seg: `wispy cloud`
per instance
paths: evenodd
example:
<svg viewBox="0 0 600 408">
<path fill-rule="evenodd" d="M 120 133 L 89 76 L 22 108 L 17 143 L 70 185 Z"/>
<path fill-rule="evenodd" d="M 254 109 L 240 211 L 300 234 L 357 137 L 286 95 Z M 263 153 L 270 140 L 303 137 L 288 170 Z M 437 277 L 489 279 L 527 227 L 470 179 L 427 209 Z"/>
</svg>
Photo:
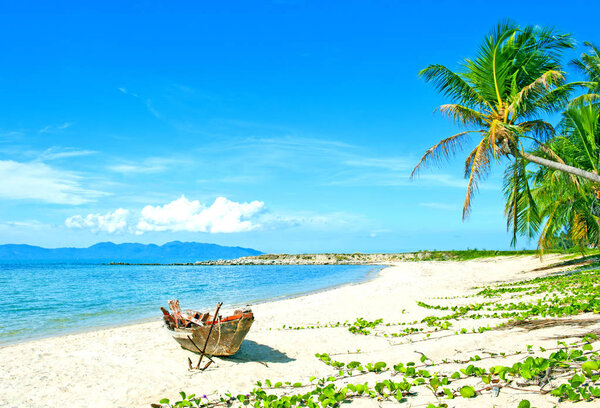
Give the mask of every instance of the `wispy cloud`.
<svg viewBox="0 0 600 408">
<path fill-rule="evenodd" d="M 8 221 L 0 224 L 2 226 L 10 228 L 18 228 L 35 229 L 39 229 L 48 228 L 52 226 L 51 224 L 43 223 L 39 221 L 35 220 L 27 220 L 23 221 Z"/>
<path fill-rule="evenodd" d="M 258 182 L 275 177 L 280 173 L 273 169 L 312 175 L 316 185 L 377 186 L 390 186 L 415 185 L 409 178 L 414 159 L 407 156 L 376 156 L 354 145 L 334 140 L 289 135 L 281 138 L 245 138 L 229 140 L 223 144 L 203 147 L 199 152 L 209 158 L 217 157 L 219 161 L 211 164 L 211 171 L 224 173 L 220 179 L 231 180 L 230 173 L 243 174 L 243 181 Z M 447 184 L 440 180 L 437 184 Z"/>
<path fill-rule="evenodd" d="M 21 130 L 17 131 L 4 131 L 0 130 L 0 142 L 7 143 L 13 142 L 21 139 L 25 136 L 25 132 Z"/>
<path fill-rule="evenodd" d="M 66 129 L 72 126 L 72 123 L 68 122 L 64 122 L 64 123 L 57 125 L 48 125 L 39 130 L 39 133 L 51 133 L 62 130 Z"/>
<path fill-rule="evenodd" d="M 412 162 L 410 158 L 399 157 L 387 158 L 365 157 L 359 160 L 349 160 L 344 163 L 348 166 L 332 174 L 327 182 L 328 185 L 365 186 L 375 186 L 390 187 L 394 186 L 427 187 L 437 186 L 444 187 L 459 188 L 466 189 L 468 180 L 451 174 L 443 173 L 426 174 L 410 179 L 410 173 L 412 166 Z M 497 190 L 501 188 L 496 184 L 488 182 L 481 182 L 477 188 L 487 190 Z"/>
<path fill-rule="evenodd" d="M 167 167 L 158 165 L 154 166 L 148 166 L 128 164 L 122 164 L 118 165 L 112 165 L 108 167 L 109 170 L 114 172 L 126 174 L 138 173 L 155 173 L 164 171 Z"/>
<path fill-rule="evenodd" d="M 468 183 L 464 178 L 458 178 L 454 176 L 449 174 L 439 173 L 429 174 L 421 175 L 417 178 L 414 178 L 415 182 L 421 182 L 423 181 L 427 184 L 434 184 L 443 185 L 451 187 L 466 188 Z"/>
<path fill-rule="evenodd" d="M 265 211 L 260 218 L 260 223 L 263 228 L 268 229 L 275 229 L 301 227 L 316 230 L 327 230 L 338 229 L 351 230 L 360 229 L 370 224 L 370 220 L 361 215 L 344 212 L 336 212 L 320 214 L 309 211 L 280 213 L 276 212 Z"/>
<path fill-rule="evenodd" d="M 133 97 L 138 99 L 143 102 L 146 107 L 147 110 L 154 116 L 159 119 L 162 119 L 162 115 L 153 107 L 151 99 L 142 97 L 138 94 L 134 92 L 132 92 L 123 87 L 119 87 L 119 91 L 126 95 L 133 96 Z"/>
<path fill-rule="evenodd" d="M 421 175 L 417 178 L 415 178 L 415 182 L 419 182 L 419 180 L 424 180 L 426 184 L 442 185 L 452 187 L 462 188 L 466 189 L 468 184 L 467 180 L 463 178 L 459 178 L 453 175 L 441 173 L 437 173 L 433 174 L 429 174 Z M 481 182 L 477 185 L 479 189 L 488 190 L 498 190 L 501 188 L 496 184 L 488 182 Z"/>
<path fill-rule="evenodd" d="M 358 159 L 352 159 L 345 162 L 348 166 L 354 167 L 377 168 L 392 172 L 399 172 L 406 174 L 409 169 L 411 169 L 411 162 L 408 158 L 404 157 L 378 158 L 374 157 L 365 157 Z"/>
<path fill-rule="evenodd" d="M 110 165 L 107 167 L 109 171 L 126 174 L 146 174 L 163 172 L 175 165 L 180 166 L 188 164 L 189 160 L 184 158 L 162 157 L 150 157 L 136 162 L 126 161 L 119 163 Z"/>
<path fill-rule="evenodd" d="M 37 161 L 47 161 L 84 156 L 92 155 L 97 153 L 96 151 L 88 150 L 83 150 L 71 148 L 61 148 L 56 146 L 48 149 L 43 152 L 38 156 Z"/>
<path fill-rule="evenodd" d="M 316 184 L 336 186 L 373 186 L 390 187 L 395 186 L 426 187 L 439 186 L 457 188 L 466 188 L 468 182 L 461 177 L 445 173 L 423 174 L 413 179 L 409 178 L 416 159 L 410 156 L 388 155 L 373 155 L 364 149 L 354 145 L 333 140 L 291 136 L 280 138 L 250 138 L 230 140 L 226 144 L 217 146 L 220 153 L 227 152 L 227 157 L 223 159 L 212 151 L 214 147 L 208 146 L 203 149 L 210 156 L 215 155 L 221 160 L 210 168 L 227 174 L 235 170 L 236 174 L 244 174 L 243 178 L 234 177 L 234 180 L 260 182 L 268 178 L 276 177 L 278 173 L 273 171 L 274 168 L 288 171 L 314 175 Z M 498 190 L 499 186 L 489 182 L 481 182 L 479 189 Z M 225 180 L 231 180 L 231 175 L 220 177 Z"/>
<path fill-rule="evenodd" d="M 82 180 L 80 176 L 73 172 L 58 169 L 41 162 L 18 162 L 10 160 L 0 160 L 0 197 L 19 200 L 34 200 L 57 204 L 78 205 L 94 201 L 99 197 L 106 195 L 106 193 L 82 187 Z"/>
<path fill-rule="evenodd" d="M 136 93 L 128 91 L 127 89 L 123 87 L 119 87 L 118 90 L 124 94 L 129 95 L 136 97 L 139 97 Z"/>
<path fill-rule="evenodd" d="M 447 203 L 433 202 L 427 202 L 425 203 L 419 203 L 419 206 L 425 207 L 442 210 L 449 211 L 455 211 L 461 209 L 459 205 Z"/>
<path fill-rule="evenodd" d="M 231 138 L 205 144 L 194 152 L 194 158 L 182 156 L 178 158 L 158 157 L 118 162 L 107 166 L 108 170 L 124 174 L 148 174 L 166 172 L 182 165 L 188 165 L 204 176 L 197 182 L 256 185 L 302 177 L 317 186 L 368 186 L 391 187 L 405 186 L 415 188 L 441 187 L 466 188 L 466 180 L 458 176 L 445 173 L 422 174 L 414 179 L 410 179 L 410 172 L 415 161 L 411 156 L 391 155 L 376 155 L 363 148 L 339 141 L 289 135 L 281 138 L 257 137 Z M 484 182 L 479 184 L 481 189 L 498 190 L 497 185 Z"/>
<path fill-rule="evenodd" d="M 258 138 L 254 137 L 240 138 L 231 138 L 211 144 L 205 145 L 198 150 L 198 156 L 203 158 L 203 163 L 216 175 L 216 179 L 228 179 L 243 174 L 244 178 L 258 182 L 279 177 L 284 173 L 311 174 L 319 177 L 318 183 L 322 183 L 323 169 L 336 169 L 347 166 L 344 161 L 360 160 L 356 147 L 352 145 L 338 141 L 294 136 L 287 136 L 279 138 Z"/>
</svg>

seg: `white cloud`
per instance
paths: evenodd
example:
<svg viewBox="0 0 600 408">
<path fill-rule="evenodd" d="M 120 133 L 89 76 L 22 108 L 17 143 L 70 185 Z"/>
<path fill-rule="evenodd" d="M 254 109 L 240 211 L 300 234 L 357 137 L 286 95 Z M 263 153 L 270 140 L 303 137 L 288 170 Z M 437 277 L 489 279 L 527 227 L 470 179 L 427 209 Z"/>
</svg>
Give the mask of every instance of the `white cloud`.
<svg viewBox="0 0 600 408">
<path fill-rule="evenodd" d="M 115 233 L 124 232 L 128 226 L 129 210 L 119 208 L 113 212 L 109 212 L 103 215 L 99 214 L 90 214 L 84 217 L 78 215 L 67 218 L 64 224 L 69 228 L 89 229 L 95 232 L 103 231 L 101 232 Z"/>
<path fill-rule="evenodd" d="M 248 231 L 255 229 L 260 226 L 249 219 L 264 210 L 264 202 L 256 201 L 248 203 L 239 203 L 231 201 L 223 197 L 218 197 L 211 206 L 206 207 L 197 200 L 191 201 L 183 196 L 163 206 L 147 206 L 143 208 L 140 219 L 136 227 L 138 231 L 184 231 L 218 233 L 228 233 Z"/>
<path fill-rule="evenodd" d="M 191 201 L 184 196 L 162 206 L 154 206 L 148 205 L 143 208 L 137 217 L 133 217 L 130 210 L 120 208 L 115 211 L 104 214 L 90 214 L 86 216 L 76 215 L 66 219 L 65 225 L 70 228 L 90 229 L 95 232 L 101 231 L 111 233 L 128 232 L 138 234 L 151 231 L 168 231 L 173 232 L 180 231 L 218 233 L 230 233 L 250 231 L 260 227 L 259 216 L 264 210 L 264 203 L 259 201 L 239 203 L 231 201 L 223 197 L 219 197 L 209 206 L 202 204 L 197 200 Z"/>
<path fill-rule="evenodd" d="M 42 201 L 50 203 L 77 205 L 93 201 L 97 198 L 107 194 L 102 192 L 83 188 L 81 184 L 81 177 L 72 172 L 57 169 L 41 162 L 18 162 L 10 160 L 0 160 L 0 197 L 11 199 L 26 199 Z"/>
<path fill-rule="evenodd" d="M 127 232 L 138 235 L 147 232 L 185 232 L 230 233 L 245 232 L 259 229 L 264 230 L 282 229 L 302 227 L 312 230 L 356 230 L 372 223 L 365 216 L 341 212 L 317 214 L 311 212 L 295 213 L 277 213 L 269 212 L 262 201 L 242 202 L 235 202 L 219 196 L 211 205 L 206 205 L 197 200 L 188 200 L 183 194 L 180 198 L 163 205 L 147 205 L 140 211 L 131 211 L 120 208 L 114 212 L 105 214 L 90 214 L 84 217 L 77 215 L 69 218 L 64 222 L 68 228 L 85 228 L 93 231 L 118 232 Z"/>
</svg>

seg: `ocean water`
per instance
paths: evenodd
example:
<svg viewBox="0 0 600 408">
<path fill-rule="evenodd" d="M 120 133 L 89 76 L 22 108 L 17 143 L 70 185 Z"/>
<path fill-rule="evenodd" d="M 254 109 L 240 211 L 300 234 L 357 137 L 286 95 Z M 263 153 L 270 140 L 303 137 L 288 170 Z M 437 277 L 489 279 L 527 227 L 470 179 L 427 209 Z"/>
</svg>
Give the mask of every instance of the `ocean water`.
<svg viewBox="0 0 600 408">
<path fill-rule="evenodd" d="M 0 345 L 43 337 L 72 333 L 83 330 L 129 323 L 161 316 L 160 305 L 168 308 L 167 299 L 179 299 L 183 309 L 213 309 L 218 301 L 224 302 L 224 307 L 241 305 L 318 290 L 337 285 L 365 280 L 381 267 L 369 265 L 221 266 L 157 266 L 39 263 L 0 263 L 0 308 L 2 315 L 0 322 Z"/>
</svg>

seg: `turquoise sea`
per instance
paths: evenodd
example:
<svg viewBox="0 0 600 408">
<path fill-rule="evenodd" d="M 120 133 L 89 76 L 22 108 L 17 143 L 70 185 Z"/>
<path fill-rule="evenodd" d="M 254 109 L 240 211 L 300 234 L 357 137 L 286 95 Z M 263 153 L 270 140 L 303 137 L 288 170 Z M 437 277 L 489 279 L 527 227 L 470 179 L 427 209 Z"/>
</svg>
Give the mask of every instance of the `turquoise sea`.
<svg viewBox="0 0 600 408">
<path fill-rule="evenodd" d="M 167 306 L 167 300 L 178 298 L 183 308 L 213 309 L 218 301 L 224 302 L 224 307 L 245 304 L 319 290 L 337 285 L 364 280 L 381 268 L 372 265 L 218 266 L 153 266 L 47 263 L 0 263 L 0 308 L 3 317 L 0 321 L 0 345 L 43 337 L 70 333 L 96 328 L 130 323 L 161 316 L 159 306 Z"/>
</svg>

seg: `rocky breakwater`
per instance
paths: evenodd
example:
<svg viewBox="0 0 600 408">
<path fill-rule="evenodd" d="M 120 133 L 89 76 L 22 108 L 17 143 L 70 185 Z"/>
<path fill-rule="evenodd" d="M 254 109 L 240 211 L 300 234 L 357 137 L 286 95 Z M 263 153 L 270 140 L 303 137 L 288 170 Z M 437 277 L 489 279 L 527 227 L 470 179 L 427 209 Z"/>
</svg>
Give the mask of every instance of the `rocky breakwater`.
<svg viewBox="0 0 600 408">
<path fill-rule="evenodd" d="M 405 260 L 414 258 L 414 254 L 403 254 L 399 253 L 393 254 L 364 254 L 358 253 L 350 254 L 328 253 L 326 254 L 299 254 L 295 255 L 285 254 L 269 254 L 254 256 L 243 257 L 231 260 L 219 260 L 196 262 L 195 265 L 305 265 L 366 264 L 374 264 Z"/>
</svg>

